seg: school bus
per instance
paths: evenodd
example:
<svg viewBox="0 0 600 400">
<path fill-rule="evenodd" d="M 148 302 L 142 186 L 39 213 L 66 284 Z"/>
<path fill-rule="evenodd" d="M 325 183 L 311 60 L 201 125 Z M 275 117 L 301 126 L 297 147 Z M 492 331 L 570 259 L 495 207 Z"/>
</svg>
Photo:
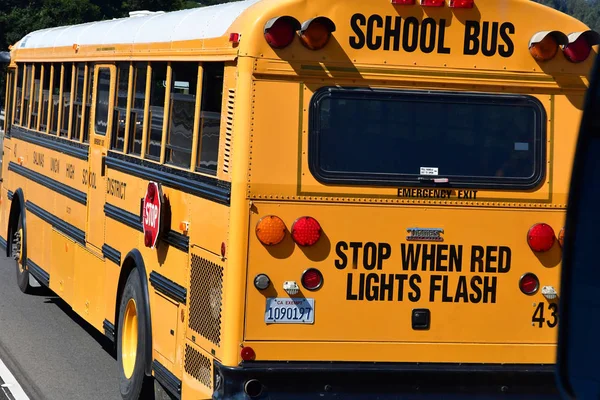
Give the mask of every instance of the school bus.
<svg viewBox="0 0 600 400">
<path fill-rule="evenodd" d="M 127 18 L 36 31 L 12 45 L 8 67 L 0 234 L 8 256 L 13 256 L 19 288 L 28 293 L 36 281 L 50 288 L 88 322 L 115 343 L 122 398 L 146 398 L 154 392 L 174 398 L 410 398 L 410 393 L 434 396 L 453 393 L 546 395 L 553 392 L 562 232 L 573 155 L 582 104 L 600 36 L 575 19 L 529 0 L 247 0 L 175 12 L 134 12 Z"/>
</svg>

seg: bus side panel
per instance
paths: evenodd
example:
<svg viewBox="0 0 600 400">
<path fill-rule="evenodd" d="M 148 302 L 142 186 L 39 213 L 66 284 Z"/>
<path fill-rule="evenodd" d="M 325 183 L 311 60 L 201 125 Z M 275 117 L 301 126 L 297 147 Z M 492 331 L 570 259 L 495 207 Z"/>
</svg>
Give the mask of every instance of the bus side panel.
<svg viewBox="0 0 600 400">
<path fill-rule="evenodd" d="M 74 265 L 74 294 L 72 306 L 75 311 L 98 330 L 103 332 L 103 323 L 105 314 L 104 293 L 105 278 L 104 273 L 105 264 L 104 260 L 95 255 L 85 248 L 81 246 L 75 246 Z"/>
<path fill-rule="evenodd" d="M 67 303 L 72 306 L 73 304 L 74 271 L 75 253 L 75 248 L 77 245 L 74 241 L 55 230 L 51 231 L 51 246 L 52 250 L 51 259 L 51 273 L 50 288 Z"/>
<path fill-rule="evenodd" d="M 6 240 L 10 243 L 10 238 L 7 237 L 7 233 L 10 209 L 12 201 L 8 197 L 8 191 L 14 191 L 14 187 L 12 181 L 12 173 L 8 173 L 8 164 L 12 159 L 14 142 L 11 138 L 5 137 L 3 141 L 2 162 L 2 181 L 0 184 L 2 189 L 0 195 L 0 207 L 1 213 L 0 218 L 0 237 Z"/>
<path fill-rule="evenodd" d="M 141 242 L 141 233 L 138 231 L 119 222 L 108 217 L 105 219 L 106 233 L 105 243 L 117 252 L 119 256 L 119 265 L 112 261 L 106 260 L 105 275 L 106 282 L 105 291 L 105 314 L 104 318 L 115 326 L 119 322 L 114 320 L 118 312 L 117 293 L 119 278 L 121 271 L 121 266 L 127 255 L 132 249 L 136 249 L 143 245 Z M 113 172 L 109 171 L 109 176 Z"/>
</svg>

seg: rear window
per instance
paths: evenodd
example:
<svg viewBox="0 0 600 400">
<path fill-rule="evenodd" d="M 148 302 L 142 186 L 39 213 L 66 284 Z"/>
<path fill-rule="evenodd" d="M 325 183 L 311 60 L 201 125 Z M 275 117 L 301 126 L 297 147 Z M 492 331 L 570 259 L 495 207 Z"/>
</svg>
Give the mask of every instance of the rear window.
<svg viewBox="0 0 600 400">
<path fill-rule="evenodd" d="M 434 185 L 447 180 L 446 186 L 530 189 L 537 186 L 544 178 L 546 116 L 542 104 L 532 96 L 447 92 L 325 88 L 318 91 L 311 100 L 309 159 L 312 173 L 321 182 L 331 184 L 362 185 Z"/>
</svg>

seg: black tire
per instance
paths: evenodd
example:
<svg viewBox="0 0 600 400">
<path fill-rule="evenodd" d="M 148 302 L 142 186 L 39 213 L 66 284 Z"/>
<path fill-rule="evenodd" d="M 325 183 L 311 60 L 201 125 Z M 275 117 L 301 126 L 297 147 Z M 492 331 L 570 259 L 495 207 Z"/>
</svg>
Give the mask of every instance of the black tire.
<svg viewBox="0 0 600 400">
<path fill-rule="evenodd" d="M 120 391 L 123 399 L 127 400 L 146 399 L 152 399 L 154 396 L 152 377 L 147 377 L 145 374 L 146 351 L 145 347 L 146 327 L 145 322 L 147 318 L 145 307 L 143 301 L 143 291 L 138 271 L 134 268 L 129 275 L 122 293 L 119 309 L 117 348 L 117 360 L 119 375 L 119 381 Z M 123 348 L 123 337 L 126 329 L 124 323 L 127 306 L 131 299 L 135 302 L 137 318 L 137 347 L 133 369 L 129 377 L 125 374 Z"/>
<path fill-rule="evenodd" d="M 15 266 L 18 286 L 21 291 L 27 294 L 31 293 L 33 288 L 29 284 L 29 272 L 26 267 L 27 253 L 27 247 L 25 223 L 24 224 L 23 215 L 19 213 L 16 219 L 16 225 L 11 232 L 11 254 L 15 260 Z M 21 252 L 20 251 L 21 256 L 16 256 L 13 252 L 12 246 L 15 240 L 20 240 Z M 17 238 L 17 235 L 21 235 L 20 239 Z"/>
</svg>

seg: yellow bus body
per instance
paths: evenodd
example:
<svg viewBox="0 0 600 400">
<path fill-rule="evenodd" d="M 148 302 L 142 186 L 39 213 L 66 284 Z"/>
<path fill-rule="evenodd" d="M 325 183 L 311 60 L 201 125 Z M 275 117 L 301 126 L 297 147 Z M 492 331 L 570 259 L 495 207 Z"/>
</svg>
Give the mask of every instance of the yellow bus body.
<svg viewBox="0 0 600 400">
<path fill-rule="evenodd" d="M 276 374 L 280 365 L 352 362 L 356 372 L 366 365 L 550 365 L 554 363 L 559 299 L 542 294 L 543 287 L 559 291 L 561 248 L 557 240 L 548 252 L 534 252 L 526 241 L 532 225 L 546 223 L 558 234 L 563 226 L 576 135 L 594 53 L 581 63 L 569 62 L 560 48 L 552 60 L 536 61 L 529 50 L 531 38 L 542 30 L 567 35 L 588 30 L 584 23 L 528 0 L 476 0 L 470 9 L 395 4 L 390 1 L 249 0 L 241 3 L 239 13 L 219 37 L 149 43 L 135 40 L 77 42 L 35 47 L 27 44 L 53 32 L 34 33 L 12 47 L 7 90 L 0 233 L 10 255 L 17 214 L 23 211 L 26 222 L 26 270 L 66 301 L 80 316 L 115 341 L 120 333 L 119 310 L 123 287 L 133 266 L 143 272 L 142 284 L 148 301 L 150 334 L 144 369 L 176 396 L 184 398 L 223 398 L 243 393 L 246 370 L 268 365 Z M 410 92 L 524 96 L 539 105 L 542 134 L 540 179 L 528 188 L 445 185 L 345 182 L 325 179 L 316 172 L 311 142 L 315 101 L 326 88 L 364 88 Z M 223 63 L 216 163 L 209 172 L 195 167 L 202 157 L 201 95 L 195 96 L 193 137 L 187 167 L 168 164 L 170 113 L 157 125 L 160 141 L 151 140 L 151 73 L 166 62 L 165 88 L 174 85 L 176 63 L 200 63 L 198 93 L 211 82 L 201 80 L 214 63 Z M 291 16 L 301 23 L 317 16 L 329 17 L 336 28 L 323 50 L 309 50 L 296 39 L 284 49 L 272 49 L 265 39 L 265 23 L 280 16 Z M 145 247 L 140 206 L 150 180 L 160 183 L 169 216 L 156 248 Z M 268 298 L 314 299 L 314 323 L 265 323 Z M 314 246 L 300 246 L 291 238 L 292 223 L 304 215 L 316 219 L 323 230 Z M 255 231 L 260 219 L 277 215 L 287 226 L 283 242 L 272 246 L 262 245 Z M 49 78 L 58 96 L 56 117 L 44 100 L 46 71 L 20 82 L 20 104 L 15 98 L 20 75 L 52 66 Z M 133 71 L 146 74 L 146 90 L 140 96 L 142 116 L 132 116 L 135 92 Z M 301 287 L 302 273 L 313 267 L 323 275 L 323 286 L 312 292 Z M 527 272 L 537 275 L 540 287 L 530 296 L 521 292 L 519 282 Z M 107 93 L 107 118 L 97 125 L 96 99 L 99 86 Z M 443 231 L 436 241 L 409 238 L 411 228 Z M 430 317 L 426 330 L 414 327 L 414 310 L 428 310 Z M 119 150 L 112 149 L 115 123 L 126 127 Z M 257 290 L 253 279 L 263 273 L 271 279 L 267 290 Z M 78 85 L 82 83 L 81 120 L 74 117 Z M 140 153 L 126 151 L 141 128 Z M 223 382 L 230 372 L 244 377 L 238 386 Z M 284 281 L 300 284 L 299 294 L 286 294 Z M 122 121 L 114 111 L 120 98 L 127 100 Z M 242 349 L 254 351 L 254 360 L 242 360 Z M 176 92 L 164 91 L 165 110 Z M 120 97 L 119 77 L 129 71 Z M 205 10 L 226 10 L 231 4 Z"/>
</svg>

